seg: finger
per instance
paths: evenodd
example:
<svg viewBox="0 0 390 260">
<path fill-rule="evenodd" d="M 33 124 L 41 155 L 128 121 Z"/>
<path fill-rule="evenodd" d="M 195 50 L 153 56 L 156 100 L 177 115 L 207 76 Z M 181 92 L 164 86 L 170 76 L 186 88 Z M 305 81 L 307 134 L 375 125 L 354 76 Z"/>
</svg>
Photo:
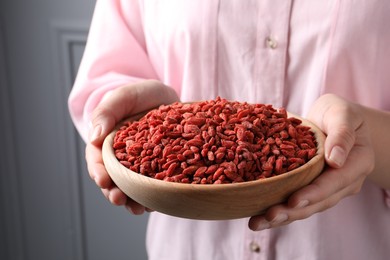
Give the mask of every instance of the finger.
<svg viewBox="0 0 390 260">
<path fill-rule="evenodd" d="M 289 208 L 304 206 L 308 204 L 314 204 L 325 199 L 333 194 L 334 194 L 355 182 L 358 179 L 366 178 L 368 174 L 372 171 L 372 159 L 373 155 L 371 149 L 366 146 L 355 146 L 353 150 L 350 152 L 348 160 L 345 163 L 342 169 L 338 169 L 329 167 L 324 170 L 319 177 L 318 177 L 310 184 L 304 187 L 291 195 L 288 201 Z"/>
<path fill-rule="evenodd" d="M 107 172 L 102 159 L 101 149 L 87 142 L 85 156 L 86 156 L 87 168 L 90 176 L 100 188 L 106 189 L 114 185 L 110 177 Z"/>
<path fill-rule="evenodd" d="M 317 212 L 322 211 L 333 206 L 344 197 L 350 195 L 357 193 L 360 189 L 363 182 L 370 170 L 370 163 L 360 159 L 360 163 L 357 165 L 358 158 L 367 158 L 371 154 L 369 150 L 362 147 L 356 147 L 349 155 L 350 159 L 345 164 L 343 169 L 328 168 L 312 183 L 291 195 L 289 199 L 288 203 L 272 207 L 263 215 L 251 218 L 248 224 L 251 229 L 258 230 L 289 223 L 296 220 L 308 217 Z"/>
<path fill-rule="evenodd" d="M 101 189 L 101 190 L 103 194 L 110 203 L 114 205 L 121 206 L 125 205 L 127 201 L 127 197 L 126 194 L 125 194 L 115 186 L 112 187 L 107 189 Z"/>
<path fill-rule="evenodd" d="M 168 87 L 157 81 L 146 81 L 140 83 L 124 86 L 112 91 L 109 97 L 101 102 L 94 111 L 91 118 L 91 128 L 89 137 L 92 143 L 97 145 L 102 143 L 104 139 L 119 121 L 131 114 L 135 114 L 146 110 L 150 108 L 155 107 L 164 103 L 172 103 L 179 100 L 177 95 L 172 88 Z"/>
<path fill-rule="evenodd" d="M 129 198 L 128 198 L 125 206 L 128 211 L 135 215 L 140 215 L 144 213 L 146 209 L 145 208 L 145 207 L 133 200 Z"/>
<path fill-rule="evenodd" d="M 120 190 L 117 186 L 115 186 L 109 189 L 108 188 L 109 193 L 108 198 L 111 203 L 118 206 L 122 206 L 126 204 L 127 200 L 127 195 Z"/>
<path fill-rule="evenodd" d="M 101 189 L 106 198 L 114 205 L 125 205 L 127 200 L 127 196 L 121 191 L 115 185 L 108 174 L 106 170 L 102 161 L 100 148 L 88 143 L 86 149 L 86 154 L 87 166 L 90 176 Z"/>
<path fill-rule="evenodd" d="M 101 189 L 102 192 L 106 199 L 109 200 L 109 190 L 107 189 Z"/>
<path fill-rule="evenodd" d="M 332 195 L 324 200 L 314 204 L 308 205 L 304 207 L 300 208 L 290 208 L 288 205 L 284 204 L 277 205 L 271 208 L 263 215 L 251 217 L 248 223 L 249 228 L 255 231 L 259 231 L 265 229 L 283 226 L 295 221 L 305 219 L 315 214 L 326 210 L 330 208 L 335 206 L 340 200 L 346 197 L 357 193 L 360 189 L 364 180 L 364 177 L 357 180 L 351 185 L 347 187 Z"/>
<path fill-rule="evenodd" d="M 154 211 L 153 210 L 146 208 L 140 204 L 136 202 L 130 198 L 116 187 L 114 187 L 110 189 L 101 189 L 101 190 L 103 194 L 106 198 L 111 203 L 118 206 L 122 206 L 124 205 L 126 209 L 130 212 L 135 215 L 140 215 L 144 213 L 145 211 L 150 212 Z"/>
<path fill-rule="evenodd" d="M 291 195 L 288 201 L 288 205 L 292 208 L 297 208 L 305 206 L 309 204 L 314 204 L 325 199 L 331 195 L 337 192 L 345 187 L 350 185 L 354 180 L 351 175 L 345 173 L 341 173 L 338 169 L 328 168 L 316 179 L 310 184 L 304 187 Z"/>
</svg>

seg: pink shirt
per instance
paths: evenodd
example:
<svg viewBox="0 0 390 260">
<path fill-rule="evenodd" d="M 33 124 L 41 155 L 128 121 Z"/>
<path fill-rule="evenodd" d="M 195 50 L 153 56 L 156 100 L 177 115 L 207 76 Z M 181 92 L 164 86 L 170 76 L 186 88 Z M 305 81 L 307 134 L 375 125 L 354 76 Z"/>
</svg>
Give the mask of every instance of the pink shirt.
<svg viewBox="0 0 390 260">
<path fill-rule="evenodd" d="M 386 0 L 358 1 L 266 0 L 233 0 L 229 1 L 207 0 L 194 1 L 190 0 L 149 1 L 99 0 L 97 4 L 87 46 L 69 102 L 71 115 L 80 134 L 86 139 L 90 114 L 109 91 L 122 85 L 146 79 L 157 79 L 174 88 L 183 101 L 213 99 L 218 95 L 230 99 L 255 103 L 270 103 L 277 107 L 283 106 L 292 112 L 305 116 L 312 103 L 323 93 L 332 92 L 365 105 L 390 111 L 390 2 Z M 204 260 L 249 259 L 390 259 L 390 200 L 385 191 L 367 181 L 359 194 L 345 199 L 331 209 L 283 227 L 257 232 L 250 231 L 247 226 L 248 219 L 225 221 L 199 221 L 175 218 L 155 212 L 151 214 L 147 234 L 147 248 L 150 259 L 171 260 L 200 259 Z"/>
</svg>

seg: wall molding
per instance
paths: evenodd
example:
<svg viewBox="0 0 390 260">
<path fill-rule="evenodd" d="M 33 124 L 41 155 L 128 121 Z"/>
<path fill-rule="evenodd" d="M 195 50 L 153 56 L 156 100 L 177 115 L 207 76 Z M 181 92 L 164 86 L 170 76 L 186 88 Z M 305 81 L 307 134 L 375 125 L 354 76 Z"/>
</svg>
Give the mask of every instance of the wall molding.
<svg viewBox="0 0 390 260">
<path fill-rule="evenodd" d="M 53 84 L 58 85 L 58 92 L 56 98 L 59 104 L 58 121 L 58 135 L 65 139 L 61 143 L 66 145 L 63 149 L 62 154 L 63 158 L 61 167 L 65 167 L 67 174 L 66 176 L 61 176 L 61 181 L 68 190 L 62 195 L 61 200 L 65 203 L 64 207 L 70 209 L 68 220 L 65 224 L 66 236 L 64 242 L 70 255 L 66 259 L 87 259 L 87 249 L 85 215 L 84 211 L 82 185 L 82 161 L 84 157 L 79 148 L 81 140 L 73 125 L 69 115 L 67 104 L 68 97 L 71 90 L 78 66 L 78 64 L 75 58 L 77 48 L 84 47 L 86 43 L 88 34 L 89 23 L 83 22 L 53 21 L 50 25 L 51 44 L 52 48 L 51 52 L 53 65 Z"/>
</svg>

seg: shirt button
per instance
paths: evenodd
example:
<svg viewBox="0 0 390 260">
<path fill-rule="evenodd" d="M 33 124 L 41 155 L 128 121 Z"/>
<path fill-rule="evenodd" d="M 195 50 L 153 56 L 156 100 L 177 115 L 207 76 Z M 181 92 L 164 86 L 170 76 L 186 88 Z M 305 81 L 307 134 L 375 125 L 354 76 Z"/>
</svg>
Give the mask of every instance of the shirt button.
<svg viewBox="0 0 390 260">
<path fill-rule="evenodd" d="M 266 39 L 266 43 L 268 47 L 272 49 L 276 49 L 278 44 L 276 40 L 275 39 L 271 37 L 267 37 Z"/>
<path fill-rule="evenodd" d="M 259 253 L 261 249 L 259 245 L 257 243 L 253 242 L 251 242 L 249 246 L 251 252 Z"/>
</svg>

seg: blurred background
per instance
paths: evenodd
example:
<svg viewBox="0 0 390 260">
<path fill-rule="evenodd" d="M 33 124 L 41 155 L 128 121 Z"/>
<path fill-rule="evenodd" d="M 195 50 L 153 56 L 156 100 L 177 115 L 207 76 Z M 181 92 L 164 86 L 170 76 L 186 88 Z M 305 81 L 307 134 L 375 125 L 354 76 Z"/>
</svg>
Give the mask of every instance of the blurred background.
<svg viewBox="0 0 390 260">
<path fill-rule="evenodd" d="M 89 0 L 0 0 L 0 126 L 1 146 L 0 155 L 0 260 L 36 259 L 43 260 L 79 259 L 88 260 L 111 259 L 146 259 L 145 246 L 146 215 L 140 217 L 131 215 L 122 207 L 112 206 L 89 178 L 84 161 L 84 144 L 75 130 L 68 114 L 67 101 L 85 46 L 95 1 Z"/>
</svg>

